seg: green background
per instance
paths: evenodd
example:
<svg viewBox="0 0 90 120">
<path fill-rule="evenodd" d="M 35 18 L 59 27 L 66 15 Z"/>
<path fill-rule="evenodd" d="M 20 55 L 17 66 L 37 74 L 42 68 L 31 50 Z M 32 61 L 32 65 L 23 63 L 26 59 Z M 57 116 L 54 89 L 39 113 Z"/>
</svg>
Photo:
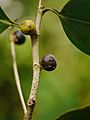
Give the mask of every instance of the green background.
<svg viewBox="0 0 90 120">
<path fill-rule="evenodd" d="M 41 73 L 39 89 L 37 97 L 37 102 L 34 113 L 33 120 L 54 120 L 60 115 L 72 109 L 84 106 L 85 105 L 90 104 L 90 57 L 79 50 L 69 41 L 65 34 L 61 24 L 60 20 L 55 14 L 48 12 L 43 16 L 41 29 L 40 44 L 40 57 L 41 57 L 46 54 L 52 54 L 56 57 L 57 61 L 57 67 L 54 71 L 50 72 L 44 71 L 44 69 Z M 23 118 L 23 112 L 22 108 L 16 87 L 14 77 L 12 66 L 12 58 L 10 52 L 9 35 L 9 31 L 7 30 L 1 34 L 0 37 L 0 109 L 0 119 L 3 120 L 22 120 Z M 26 37 L 26 42 L 25 44 L 21 46 L 15 45 L 16 49 L 17 58 L 17 62 L 20 76 L 22 89 L 24 94 L 25 100 L 27 102 L 31 86 L 32 78 L 32 56 L 31 45 L 30 36 Z M 35 20 L 37 11 L 38 4 L 38 0 L 6 0 L 5 2 L 1 1 L 0 2 L 1 6 L 8 15 L 9 17 L 13 19 L 17 19 L 19 23 L 23 20 L 26 19 L 30 19 Z M 45 0 L 45 6 L 47 7 L 56 8 L 59 10 L 61 10 L 68 0 Z"/>
</svg>

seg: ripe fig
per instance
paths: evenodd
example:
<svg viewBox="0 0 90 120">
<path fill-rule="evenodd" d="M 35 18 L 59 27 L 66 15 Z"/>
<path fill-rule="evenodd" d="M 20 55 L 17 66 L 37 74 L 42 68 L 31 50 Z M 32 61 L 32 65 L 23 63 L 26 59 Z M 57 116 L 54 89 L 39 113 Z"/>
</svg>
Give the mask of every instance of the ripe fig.
<svg viewBox="0 0 90 120">
<path fill-rule="evenodd" d="M 47 71 L 53 71 L 56 67 L 57 65 L 56 60 L 54 56 L 50 54 L 43 56 L 41 60 L 40 64 L 43 69 Z"/>
</svg>

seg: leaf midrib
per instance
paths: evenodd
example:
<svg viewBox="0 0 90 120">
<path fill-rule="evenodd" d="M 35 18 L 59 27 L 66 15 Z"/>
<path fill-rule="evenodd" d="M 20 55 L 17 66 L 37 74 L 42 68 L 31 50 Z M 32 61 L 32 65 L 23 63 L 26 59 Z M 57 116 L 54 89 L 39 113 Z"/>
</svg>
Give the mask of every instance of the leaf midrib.
<svg viewBox="0 0 90 120">
<path fill-rule="evenodd" d="M 63 15 L 59 13 L 59 17 L 63 19 L 72 20 L 70 21 L 78 22 L 84 24 L 90 25 L 90 22 L 79 19 L 74 18 L 66 16 Z"/>
</svg>

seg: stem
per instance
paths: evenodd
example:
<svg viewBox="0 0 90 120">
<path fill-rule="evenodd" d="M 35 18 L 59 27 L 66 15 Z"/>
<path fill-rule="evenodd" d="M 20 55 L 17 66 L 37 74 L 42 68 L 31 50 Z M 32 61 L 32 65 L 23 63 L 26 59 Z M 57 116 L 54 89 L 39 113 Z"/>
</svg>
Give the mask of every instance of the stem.
<svg viewBox="0 0 90 120">
<path fill-rule="evenodd" d="M 7 21 L 0 19 L 0 23 L 7 24 L 5 25 L 17 27 L 19 28 L 19 24 L 13 21 Z"/>
<path fill-rule="evenodd" d="M 57 10 L 53 8 L 47 8 L 43 10 L 43 15 L 47 12 L 49 11 L 54 13 L 59 16 L 60 16 L 60 12 Z"/>
<path fill-rule="evenodd" d="M 36 99 L 38 90 L 39 82 L 40 72 L 41 68 L 39 62 L 39 42 L 40 30 L 41 22 L 43 11 L 44 6 L 43 5 L 44 0 L 39 0 L 39 4 L 37 13 L 36 24 L 36 30 L 37 34 L 36 34 L 32 36 L 31 35 L 32 45 L 32 51 L 33 65 L 33 78 L 31 90 L 27 104 L 27 112 L 24 117 L 24 120 L 32 120 L 32 117 L 34 109 L 36 103 Z"/>
<path fill-rule="evenodd" d="M 80 22 L 81 23 L 90 25 L 90 22 L 79 19 L 74 18 L 66 16 L 65 16 L 60 12 L 57 10 L 53 8 L 47 8 L 43 10 L 43 15 L 47 12 L 49 11 L 54 13 L 58 16 L 63 19 L 72 20 L 70 21 Z"/>
<path fill-rule="evenodd" d="M 10 34 L 10 43 L 11 53 L 13 61 L 13 68 L 15 79 L 16 84 L 19 95 L 23 109 L 25 115 L 27 111 L 24 99 L 21 88 L 20 83 L 19 75 L 17 65 L 16 58 L 15 49 L 14 42 L 15 36 L 12 34 L 14 33 Z"/>
</svg>

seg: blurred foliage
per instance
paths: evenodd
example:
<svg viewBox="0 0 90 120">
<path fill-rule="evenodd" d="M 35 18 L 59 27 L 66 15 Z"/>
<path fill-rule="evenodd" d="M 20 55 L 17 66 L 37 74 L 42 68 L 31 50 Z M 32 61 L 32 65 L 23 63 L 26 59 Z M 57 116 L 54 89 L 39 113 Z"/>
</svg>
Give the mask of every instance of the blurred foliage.
<svg viewBox="0 0 90 120">
<path fill-rule="evenodd" d="M 89 73 L 90 65 L 90 57 L 83 53 L 73 46 L 66 36 L 63 29 L 59 19 L 55 14 L 49 12 L 44 15 L 42 21 L 41 33 L 40 42 L 40 57 L 48 53 L 52 54 L 56 57 L 58 66 L 56 70 L 52 72 L 47 72 L 43 70 L 41 73 L 39 90 L 37 98 L 38 100 L 35 109 L 33 120 L 55 120 L 60 114 L 64 113 L 68 110 L 89 104 L 90 104 L 90 87 L 89 89 L 90 83 L 90 71 Z M 7 30 L 0 35 L 0 90 L 0 119 L 5 120 L 22 120 L 23 118 L 23 113 L 20 101 L 16 87 L 13 73 L 12 64 L 12 58 L 10 53 L 9 36 L 9 31 Z M 28 36 L 25 44 L 21 46 L 16 45 L 16 50 L 18 67 L 20 75 L 21 83 L 21 84 L 26 102 L 27 101 L 29 94 L 31 86 L 32 78 L 32 65 L 31 44 L 30 39 Z M 17 19 L 19 22 L 26 18 L 35 20 L 35 16 L 37 12 L 38 1 L 34 0 L 10 0 L 4 1 L 6 0 L 0 0 L 0 4 L 8 15 L 9 16 L 14 19 L 18 18 Z M 60 10 L 68 0 L 45 0 L 45 6 L 48 7 L 56 8 Z"/>
</svg>

